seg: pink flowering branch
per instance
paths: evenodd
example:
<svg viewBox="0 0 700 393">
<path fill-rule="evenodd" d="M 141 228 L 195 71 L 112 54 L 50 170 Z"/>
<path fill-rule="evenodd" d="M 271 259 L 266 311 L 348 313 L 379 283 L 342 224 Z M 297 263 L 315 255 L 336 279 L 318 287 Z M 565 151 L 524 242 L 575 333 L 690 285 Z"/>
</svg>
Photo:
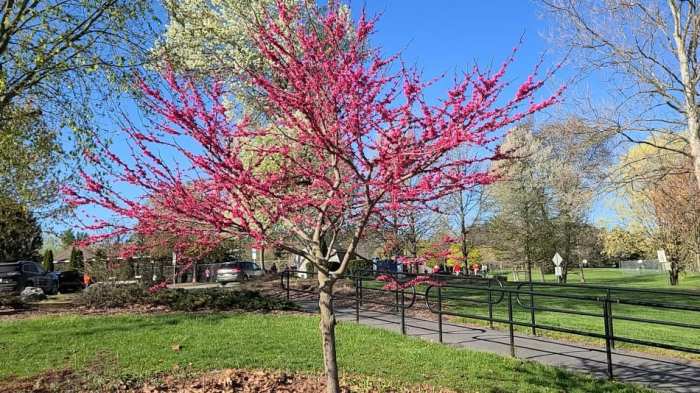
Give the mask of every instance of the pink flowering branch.
<svg viewBox="0 0 700 393">
<path fill-rule="evenodd" d="M 93 218 L 91 242 L 129 235 L 172 234 L 173 247 L 209 246 L 229 237 L 250 237 L 258 243 L 275 244 L 312 262 L 318 270 L 319 296 L 329 392 L 339 391 L 332 336 L 334 326 L 330 304 L 334 281 L 344 273 L 368 227 L 404 209 L 422 209 L 453 192 L 492 183 L 498 178 L 486 168 L 488 163 L 507 157 L 499 148 L 505 129 L 558 101 L 562 90 L 538 100 L 536 96 L 549 74 L 539 78 L 537 70 L 518 85 L 510 86 L 505 77 L 512 54 L 494 74 L 475 68 L 461 76 L 438 102 L 426 100 L 425 90 L 433 82 L 425 82 L 418 72 L 383 55 L 369 43 L 376 21 L 362 15 L 355 22 L 335 5 L 322 12 L 310 6 L 278 1 L 275 16 L 262 17 L 251 39 L 267 69 L 247 71 L 240 82 L 249 86 L 263 111 L 260 122 L 234 116 L 225 103 L 231 98 L 222 82 L 198 82 L 167 69 L 161 74 L 168 87 L 160 90 L 140 79 L 145 105 L 156 117 L 156 123 L 148 129 L 125 128 L 122 134 L 128 154 L 119 153 L 97 139 L 89 158 L 99 170 L 81 172 L 82 186 L 65 190 L 66 199 L 75 206 L 97 206 L 113 214 L 109 219 Z M 329 262 L 340 245 L 347 251 L 338 268 Z"/>
</svg>

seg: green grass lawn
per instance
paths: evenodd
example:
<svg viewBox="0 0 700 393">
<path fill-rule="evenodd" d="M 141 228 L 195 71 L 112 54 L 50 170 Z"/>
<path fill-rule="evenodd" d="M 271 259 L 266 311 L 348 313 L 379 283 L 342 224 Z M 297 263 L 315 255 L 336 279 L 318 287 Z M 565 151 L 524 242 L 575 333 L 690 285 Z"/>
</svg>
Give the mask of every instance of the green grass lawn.
<svg viewBox="0 0 700 393">
<path fill-rule="evenodd" d="M 176 367 L 202 371 L 225 368 L 257 368 L 320 373 L 322 355 L 318 333 L 318 320 L 314 317 L 295 315 L 227 314 L 194 315 L 171 314 L 151 316 L 57 316 L 0 322 L 0 380 L 15 376 L 33 376 L 52 369 L 73 369 L 104 381 L 124 378 L 141 380 L 148 379 L 170 372 Z M 339 362 L 344 373 L 377 377 L 397 385 L 424 383 L 469 392 L 642 392 L 640 388 L 597 380 L 550 367 L 489 354 L 460 350 L 350 323 L 341 323 L 338 327 Z M 181 345 L 180 351 L 173 350 L 173 345 Z"/>
<path fill-rule="evenodd" d="M 679 286 L 670 286 L 667 274 L 650 274 L 624 273 L 618 269 L 591 268 L 584 271 L 587 285 L 631 289 L 654 289 L 671 292 L 664 295 L 648 294 L 641 292 L 611 291 L 612 298 L 686 305 L 700 306 L 700 274 L 683 275 Z M 592 333 L 604 334 L 602 302 L 541 296 L 534 296 L 535 307 L 592 313 L 601 316 L 587 316 L 540 310 L 535 311 L 536 324 L 579 330 Z M 652 324 L 614 319 L 614 332 L 617 337 L 656 341 L 661 343 L 692 348 L 700 350 L 700 329 Z M 612 311 L 614 316 L 651 319 L 700 325 L 700 311 L 676 310 L 637 305 L 613 304 Z M 447 311 L 488 317 L 487 290 L 468 290 L 448 288 L 442 293 L 446 297 L 452 297 L 457 299 L 445 299 L 442 304 Z M 606 291 L 592 288 L 571 288 L 535 286 L 534 291 L 542 293 L 602 297 L 606 296 Z M 694 359 L 700 359 L 699 355 L 619 342 L 616 347 L 657 353 Z M 553 337 L 579 341 L 602 346 L 604 340 L 540 329 L 536 333 Z M 529 296 L 521 296 L 522 307 L 514 298 L 513 319 L 525 323 L 530 323 Z M 504 299 L 493 307 L 494 318 L 507 319 L 507 301 Z M 470 318 L 456 318 L 460 321 L 486 327 L 486 321 Z M 365 281 L 364 287 L 381 288 L 385 283 Z M 569 284 L 580 284 L 579 275 L 569 273 Z M 531 333 L 530 327 L 516 326 L 518 332 Z M 430 299 L 435 308 L 437 291 L 433 289 Z M 544 275 L 547 283 L 555 283 L 554 275 Z M 394 294 L 386 294 L 386 302 L 393 302 Z M 510 287 L 520 284 L 512 281 L 504 285 Z M 424 294 L 425 286 L 417 288 L 419 294 Z M 494 324 L 496 328 L 507 328 L 506 324 Z M 464 285 L 465 281 L 455 281 L 453 285 Z M 540 278 L 539 274 L 534 276 L 536 284 Z M 688 292 L 699 296 L 687 296 Z M 468 285 L 481 285 L 473 282 Z"/>
<path fill-rule="evenodd" d="M 647 274 L 623 273 L 617 269 L 585 269 L 586 284 L 635 289 L 657 289 L 673 292 L 665 295 L 649 294 L 641 292 L 611 291 L 612 298 L 682 305 L 694 305 L 700 307 L 700 275 L 687 275 L 682 278 L 679 286 L 671 287 L 666 274 Z M 614 332 L 616 336 L 643 340 L 651 340 L 668 344 L 700 349 L 700 329 L 677 327 L 621 320 L 617 319 L 614 323 Z M 613 315 L 619 317 L 632 317 L 694 324 L 700 326 L 700 312 L 664 309 L 656 307 L 620 304 L 613 304 Z M 536 323 L 603 334 L 605 326 L 601 317 L 566 314 L 558 312 L 538 310 L 535 315 Z M 573 310 L 603 315 L 602 302 L 584 300 L 556 298 L 545 296 L 534 296 L 535 307 L 544 307 L 562 310 Z M 543 293 L 605 297 L 605 291 L 596 289 L 579 289 L 555 287 L 538 287 L 535 284 L 534 291 Z M 488 317 L 488 306 L 466 303 L 462 300 L 449 300 L 445 302 L 445 308 L 459 313 L 464 312 Z M 528 307 L 530 303 L 529 296 L 521 296 L 522 307 L 514 302 L 514 320 L 529 322 L 531 317 Z M 454 289 L 446 289 L 447 296 L 485 301 L 486 297 L 483 291 L 469 291 Z M 691 358 L 700 358 L 696 355 L 637 346 L 632 344 L 618 343 L 618 347 L 657 352 Z M 601 340 L 540 330 L 539 333 L 553 336 L 570 338 L 602 344 Z M 505 300 L 493 307 L 494 316 L 507 320 L 507 304 Z M 569 275 L 569 284 L 580 284 L 578 275 Z M 530 327 L 516 327 L 517 331 L 530 332 Z M 696 292 L 699 296 L 689 296 L 681 292 Z M 545 276 L 547 282 L 554 282 L 554 276 Z"/>
</svg>

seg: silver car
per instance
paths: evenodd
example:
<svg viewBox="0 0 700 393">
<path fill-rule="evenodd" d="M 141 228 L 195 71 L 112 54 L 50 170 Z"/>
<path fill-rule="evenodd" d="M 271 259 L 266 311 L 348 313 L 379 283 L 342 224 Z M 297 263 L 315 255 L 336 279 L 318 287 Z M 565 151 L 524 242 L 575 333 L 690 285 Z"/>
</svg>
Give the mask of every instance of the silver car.
<svg viewBox="0 0 700 393">
<path fill-rule="evenodd" d="M 224 284 L 232 282 L 247 280 L 251 278 L 262 276 L 264 272 L 255 262 L 226 262 L 221 265 L 217 271 L 216 276 L 216 281 L 221 284 Z"/>
</svg>

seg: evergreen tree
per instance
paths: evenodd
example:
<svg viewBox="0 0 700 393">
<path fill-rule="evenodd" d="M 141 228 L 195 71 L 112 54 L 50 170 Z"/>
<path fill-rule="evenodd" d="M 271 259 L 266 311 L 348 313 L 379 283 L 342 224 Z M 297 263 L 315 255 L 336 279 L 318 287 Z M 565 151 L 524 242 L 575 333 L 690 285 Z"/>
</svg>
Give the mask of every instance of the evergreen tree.
<svg viewBox="0 0 700 393">
<path fill-rule="evenodd" d="M 72 247 L 70 258 L 69 265 L 72 271 L 73 270 L 82 271 L 84 267 L 84 259 L 83 252 L 80 250 L 74 247 L 73 249 Z"/>
<path fill-rule="evenodd" d="M 48 249 L 44 254 L 43 259 L 43 265 L 44 269 L 48 272 L 53 272 L 54 270 L 54 258 L 52 250 Z"/>
</svg>

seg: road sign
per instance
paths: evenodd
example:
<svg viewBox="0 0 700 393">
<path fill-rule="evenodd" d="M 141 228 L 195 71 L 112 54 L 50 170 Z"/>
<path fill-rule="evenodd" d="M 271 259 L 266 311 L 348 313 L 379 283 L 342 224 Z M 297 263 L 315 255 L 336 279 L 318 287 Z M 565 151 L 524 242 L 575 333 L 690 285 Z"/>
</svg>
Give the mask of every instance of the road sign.
<svg viewBox="0 0 700 393">
<path fill-rule="evenodd" d="M 670 271 L 671 269 L 670 263 L 669 263 L 664 249 L 659 249 L 658 251 L 657 249 L 657 254 L 659 263 L 664 271 Z"/>
<path fill-rule="evenodd" d="M 553 258 L 552 259 L 553 263 L 558 267 L 560 266 L 563 260 L 561 256 L 557 252 Z"/>
<path fill-rule="evenodd" d="M 667 258 L 665 252 L 666 251 L 662 249 L 658 249 L 660 250 L 657 250 L 657 254 L 659 262 L 659 263 L 663 264 L 667 263 Z"/>
</svg>

